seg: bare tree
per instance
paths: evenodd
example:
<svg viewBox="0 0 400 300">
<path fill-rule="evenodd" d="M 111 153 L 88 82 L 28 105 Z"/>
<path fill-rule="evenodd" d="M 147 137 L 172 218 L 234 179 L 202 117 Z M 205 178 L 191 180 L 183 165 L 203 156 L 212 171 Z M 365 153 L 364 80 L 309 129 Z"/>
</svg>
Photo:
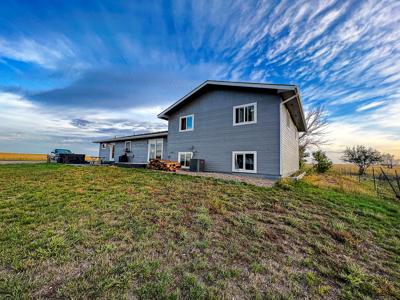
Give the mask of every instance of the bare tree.
<svg viewBox="0 0 400 300">
<path fill-rule="evenodd" d="M 305 159 L 309 156 L 308 152 L 310 147 L 314 146 L 318 148 L 322 145 L 329 143 L 325 137 L 328 124 L 325 108 L 324 106 L 319 106 L 310 110 L 306 115 L 306 119 L 307 131 L 300 134 L 299 137 L 299 147 L 300 167 L 305 163 Z"/>
<path fill-rule="evenodd" d="M 353 148 L 347 147 L 345 151 L 342 158 L 345 162 L 353 163 L 357 165 L 359 169 L 359 175 L 363 175 L 369 166 L 375 164 L 382 162 L 382 156 L 380 152 L 372 148 L 368 148 L 362 145 L 355 146 L 351 147 Z"/>
<path fill-rule="evenodd" d="M 388 168 L 392 169 L 396 164 L 395 156 L 389 153 L 385 153 L 383 154 L 382 155 L 382 165 L 386 166 Z"/>
</svg>

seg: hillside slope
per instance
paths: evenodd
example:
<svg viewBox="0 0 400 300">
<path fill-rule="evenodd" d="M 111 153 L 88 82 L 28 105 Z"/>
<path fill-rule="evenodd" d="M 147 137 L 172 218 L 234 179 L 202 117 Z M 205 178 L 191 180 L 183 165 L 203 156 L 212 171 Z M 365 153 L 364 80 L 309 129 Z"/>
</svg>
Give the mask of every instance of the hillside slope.
<svg viewBox="0 0 400 300">
<path fill-rule="evenodd" d="M 302 298 L 306 297 L 319 298 L 400 298 L 400 203 L 387 199 L 379 199 L 366 195 L 357 195 L 314 186 L 309 183 L 283 184 L 278 188 L 265 188 L 210 179 L 148 171 L 106 167 L 79 167 L 40 164 L 36 165 L 0 165 L 0 296 L 43 298 L 71 297 L 76 298 L 186 298 L 191 299 L 214 298 Z"/>
</svg>

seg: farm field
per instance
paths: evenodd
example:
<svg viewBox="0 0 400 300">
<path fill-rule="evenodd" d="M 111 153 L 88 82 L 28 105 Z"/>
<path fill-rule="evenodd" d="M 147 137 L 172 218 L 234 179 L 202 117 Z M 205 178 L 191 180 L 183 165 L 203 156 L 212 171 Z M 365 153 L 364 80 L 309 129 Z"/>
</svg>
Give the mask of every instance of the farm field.
<svg viewBox="0 0 400 300">
<path fill-rule="evenodd" d="M 185 299 L 234 298 L 238 299 L 255 298 L 283 299 L 290 298 L 326 298 L 330 299 L 369 298 L 400 299 L 400 202 L 390 198 L 377 198 L 370 190 L 370 186 L 359 183 L 359 190 L 338 188 L 332 180 L 342 181 L 347 185 L 350 178 L 332 172 L 326 175 L 309 175 L 299 182 L 280 181 L 275 188 L 266 188 L 208 178 L 171 174 L 156 171 L 110 167 L 79 167 L 51 164 L 19 165 L 0 165 L 0 298 L 130 298 L 149 299 L 160 298 Z"/>
<path fill-rule="evenodd" d="M 17 153 L 12 153 L 0 152 L 0 161 L 47 161 L 47 154 L 37 154 Z M 84 160 L 89 161 L 95 160 L 98 158 L 86 155 Z"/>
<path fill-rule="evenodd" d="M 32 154 L 14 153 L 10 153 L 0 152 L 0 161 L 46 161 L 47 159 L 47 154 Z"/>
</svg>

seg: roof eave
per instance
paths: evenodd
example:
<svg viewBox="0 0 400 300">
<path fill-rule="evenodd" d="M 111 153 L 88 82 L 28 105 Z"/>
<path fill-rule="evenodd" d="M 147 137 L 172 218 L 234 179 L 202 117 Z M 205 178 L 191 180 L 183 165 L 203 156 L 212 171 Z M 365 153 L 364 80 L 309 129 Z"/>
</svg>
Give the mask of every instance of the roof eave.
<svg viewBox="0 0 400 300">
<path fill-rule="evenodd" d="M 293 91 L 283 90 L 285 91 L 280 91 L 281 93 L 282 100 L 281 104 L 287 105 L 286 106 L 292 116 L 294 122 L 299 132 L 306 132 L 307 128 L 306 120 L 305 119 L 301 100 L 301 96 L 299 92 L 297 86 Z"/>
<path fill-rule="evenodd" d="M 123 137 L 106 139 L 93 141 L 93 143 L 107 143 L 111 142 L 128 141 L 132 140 L 149 139 L 153 138 L 162 137 L 168 136 L 168 131 L 163 131 L 165 132 L 150 133 L 146 134 L 142 134 L 134 136 L 127 136 Z"/>
<path fill-rule="evenodd" d="M 297 100 L 300 111 L 302 122 L 303 128 L 299 129 L 303 132 L 307 132 L 307 125 L 302 103 L 300 92 L 299 92 L 297 87 L 296 86 L 295 91 L 297 96 Z"/>
</svg>

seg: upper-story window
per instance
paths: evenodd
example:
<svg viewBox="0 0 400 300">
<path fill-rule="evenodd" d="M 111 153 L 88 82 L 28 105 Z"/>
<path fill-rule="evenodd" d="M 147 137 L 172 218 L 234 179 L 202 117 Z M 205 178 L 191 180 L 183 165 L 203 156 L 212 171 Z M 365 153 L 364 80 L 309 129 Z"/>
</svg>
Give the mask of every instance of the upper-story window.
<svg viewBox="0 0 400 300">
<path fill-rule="evenodd" d="M 252 103 L 236 106 L 233 107 L 233 126 L 237 125 L 252 124 L 257 123 L 257 103 L 255 102 L 256 103 Z"/>
<path fill-rule="evenodd" d="M 106 149 L 107 148 L 107 144 L 106 143 L 102 143 L 101 146 L 102 149 Z"/>
<path fill-rule="evenodd" d="M 184 116 L 180 117 L 179 131 L 181 132 L 188 131 L 192 131 L 194 127 L 194 115 L 186 115 L 188 116 Z"/>
</svg>

